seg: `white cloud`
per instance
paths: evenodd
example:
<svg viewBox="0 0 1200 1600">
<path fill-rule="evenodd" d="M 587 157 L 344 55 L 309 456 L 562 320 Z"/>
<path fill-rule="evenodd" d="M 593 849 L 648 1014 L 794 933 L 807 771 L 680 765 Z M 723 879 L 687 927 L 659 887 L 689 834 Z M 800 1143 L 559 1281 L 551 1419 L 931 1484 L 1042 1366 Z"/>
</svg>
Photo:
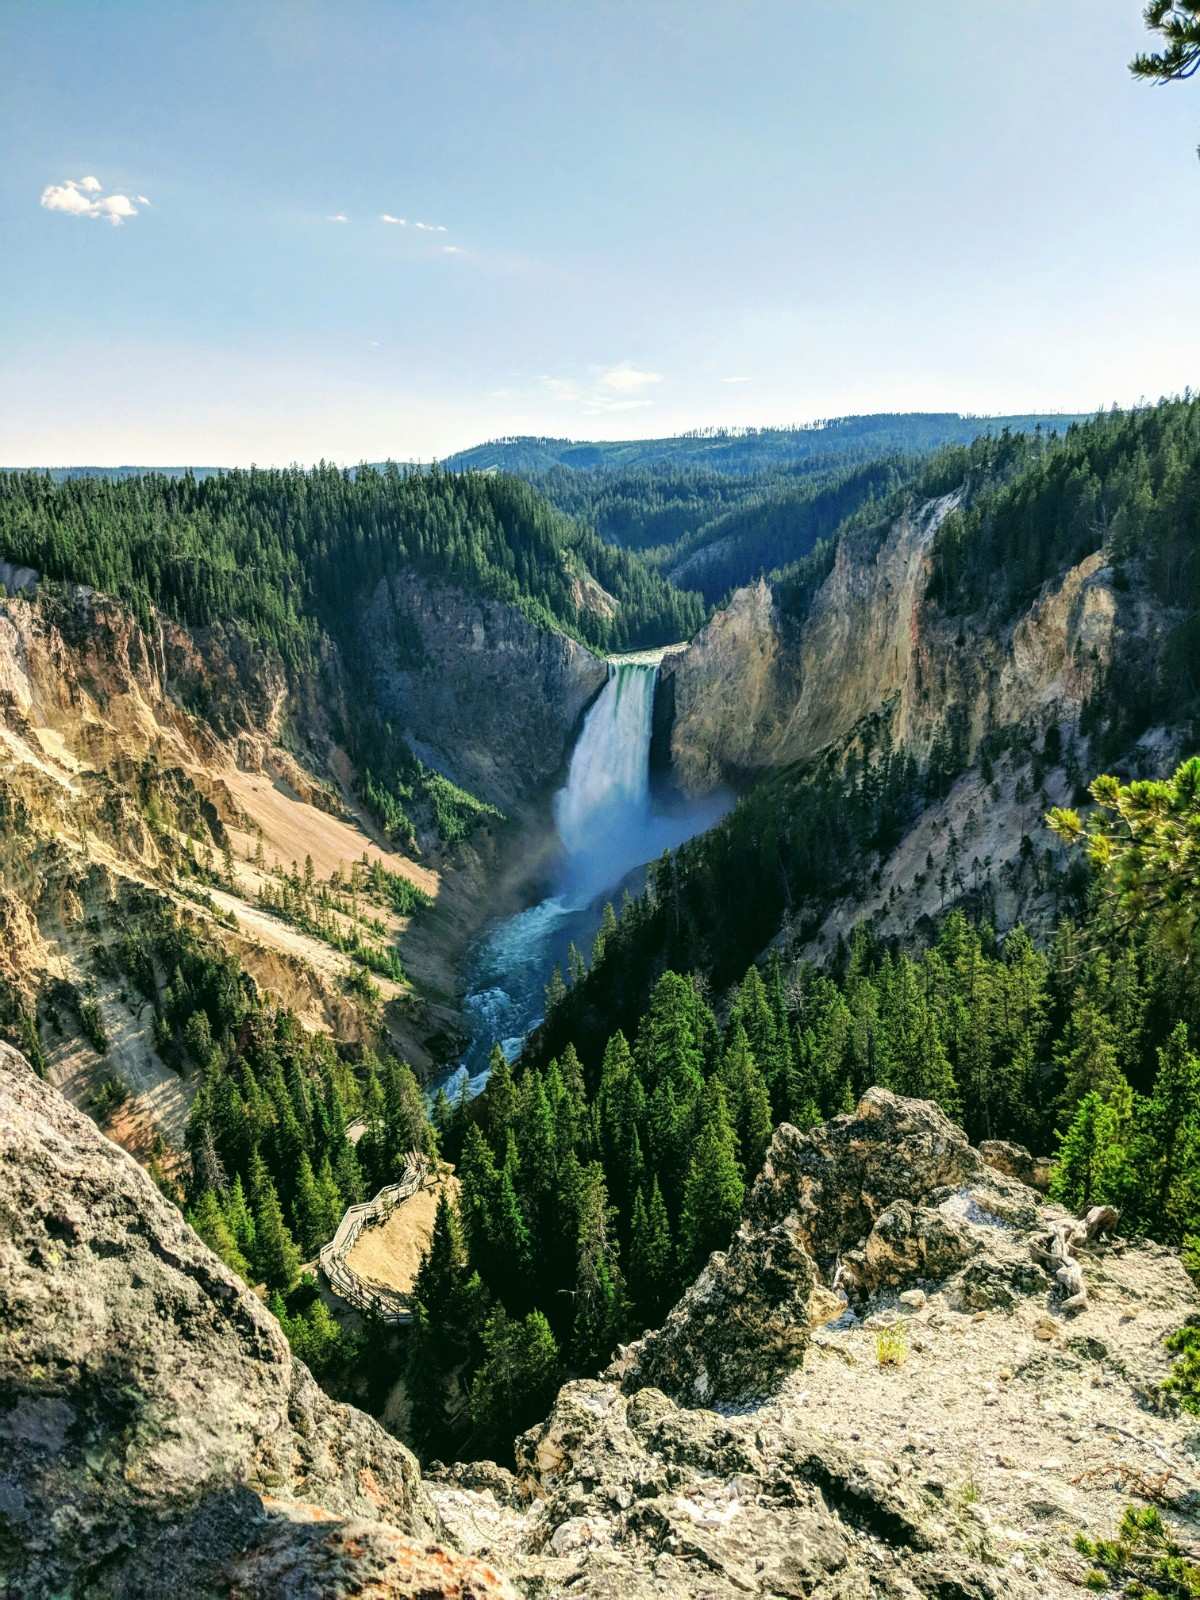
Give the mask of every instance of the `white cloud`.
<svg viewBox="0 0 1200 1600">
<path fill-rule="evenodd" d="M 635 393 L 647 386 L 657 384 L 663 381 L 663 375 L 655 372 L 638 369 L 628 362 L 622 362 L 600 373 L 598 381 L 602 388 L 619 393 Z"/>
<path fill-rule="evenodd" d="M 592 368 L 592 379 L 587 383 L 571 378 L 542 374 L 536 380 L 543 390 L 557 401 L 579 407 L 581 414 L 591 416 L 646 408 L 655 404 L 651 398 L 638 394 L 639 390 L 664 381 L 663 375 L 635 368 L 627 361 L 608 368 Z"/>
<path fill-rule="evenodd" d="M 129 198 L 122 194 L 113 194 L 94 202 L 97 214 L 103 216 L 114 225 L 119 225 L 125 220 L 139 215 L 137 209 Z"/>
<path fill-rule="evenodd" d="M 752 381 L 749 376 L 727 376 L 720 379 L 723 384 L 732 385 L 738 385 L 748 383 Z"/>
<path fill-rule="evenodd" d="M 408 226 L 407 219 L 386 213 L 380 214 L 380 221 L 386 224 L 404 227 Z"/>
<path fill-rule="evenodd" d="M 432 224 L 421 221 L 415 221 L 414 226 L 417 230 L 429 232 L 444 232 L 448 231 L 444 225 Z"/>
<path fill-rule="evenodd" d="M 348 219 L 347 214 L 339 213 L 328 216 L 327 220 L 334 223 L 347 223 Z"/>
<path fill-rule="evenodd" d="M 43 190 L 40 201 L 41 205 L 46 209 L 84 215 L 91 214 L 93 207 L 92 203 L 75 183 L 69 182 L 62 185 L 50 185 Z"/>
<path fill-rule="evenodd" d="M 462 247 L 455 245 L 444 245 L 442 248 L 443 253 L 454 255 L 464 254 L 464 251 Z"/>
<path fill-rule="evenodd" d="M 102 186 L 97 177 L 89 175 L 79 180 L 66 179 L 62 184 L 49 185 L 41 192 L 40 203 L 43 208 L 71 215 L 106 219 L 112 226 L 119 226 L 125 221 L 138 215 L 138 208 L 127 195 L 116 193 L 98 199 Z M 137 198 L 139 205 L 150 206 L 150 201 L 140 194 Z"/>
</svg>

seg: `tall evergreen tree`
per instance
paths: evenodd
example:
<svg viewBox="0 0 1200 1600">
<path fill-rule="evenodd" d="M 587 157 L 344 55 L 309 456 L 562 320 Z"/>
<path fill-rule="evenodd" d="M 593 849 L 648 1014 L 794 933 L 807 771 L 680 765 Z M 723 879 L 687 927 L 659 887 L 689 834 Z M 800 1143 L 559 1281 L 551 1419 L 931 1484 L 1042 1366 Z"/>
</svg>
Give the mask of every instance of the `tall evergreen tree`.
<svg viewBox="0 0 1200 1600">
<path fill-rule="evenodd" d="M 684 1184 L 680 1220 L 680 1259 L 687 1273 L 698 1271 L 712 1251 L 726 1247 L 740 1216 L 745 1189 L 736 1154 L 736 1137 L 728 1114 L 724 1093 L 719 1085 L 713 1085 L 707 1117 L 694 1145 Z"/>
</svg>

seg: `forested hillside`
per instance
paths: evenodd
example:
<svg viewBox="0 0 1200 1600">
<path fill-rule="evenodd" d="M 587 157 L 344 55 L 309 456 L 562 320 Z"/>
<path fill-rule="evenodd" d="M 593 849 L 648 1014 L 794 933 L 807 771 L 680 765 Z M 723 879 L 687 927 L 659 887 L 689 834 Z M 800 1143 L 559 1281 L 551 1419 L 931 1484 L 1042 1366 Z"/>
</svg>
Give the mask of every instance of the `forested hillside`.
<svg viewBox="0 0 1200 1600">
<path fill-rule="evenodd" d="M 525 477 L 559 466 L 584 470 L 602 467 L 638 468 L 667 462 L 676 467 L 703 467 L 729 474 L 746 474 L 819 456 L 844 456 L 857 461 L 871 456 L 927 451 L 949 443 L 967 443 L 983 433 L 1064 428 L 1080 417 L 1062 413 L 980 416 L 945 413 L 880 413 L 829 419 L 791 428 L 701 429 L 668 438 L 621 441 L 579 441 L 541 437 L 500 438 L 447 457 L 442 464 L 451 469 L 495 470 Z"/>
<path fill-rule="evenodd" d="M 698 597 L 679 593 L 641 562 L 559 515 L 536 492 L 519 481 L 467 474 L 323 468 L 235 471 L 200 480 L 153 475 L 110 482 L 92 477 L 55 482 L 43 473 L 0 474 L 0 550 L 10 562 L 29 565 L 51 578 L 90 584 L 131 603 L 144 616 L 152 605 L 193 626 L 236 621 L 259 645 L 270 645 L 293 667 L 310 664 L 321 627 L 344 639 L 355 636 L 355 612 L 380 578 L 408 569 L 517 605 L 536 622 L 565 630 L 596 648 L 621 649 L 668 642 L 689 635 L 704 615 Z M 585 598 L 589 578 L 612 598 L 599 607 Z"/>
<path fill-rule="evenodd" d="M 885 456 L 849 467 L 844 457 L 817 458 L 740 477 L 705 468 L 681 469 L 670 466 L 603 470 L 587 473 L 560 468 L 532 481 L 560 508 L 595 528 L 603 539 L 638 551 L 678 587 L 697 591 L 711 604 L 717 604 L 734 588 L 803 558 L 819 540 L 829 537 L 846 517 L 890 492 L 918 470 L 916 458 Z"/>
</svg>

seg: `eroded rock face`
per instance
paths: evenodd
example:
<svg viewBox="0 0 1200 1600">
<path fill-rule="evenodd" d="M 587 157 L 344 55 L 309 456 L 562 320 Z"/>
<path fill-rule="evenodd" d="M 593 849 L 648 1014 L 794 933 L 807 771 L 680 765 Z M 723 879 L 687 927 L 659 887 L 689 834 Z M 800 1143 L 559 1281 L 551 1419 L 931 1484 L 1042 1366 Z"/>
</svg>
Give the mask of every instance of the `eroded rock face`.
<svg viewBox="0 0 1200 1600">
<path fill-rule="evenodd" d="M 738 590 L 683 652 L 663 665 L 675 699 L 670 751 L 679 784 L 693 794 L 841 746 L 867 718 L 887 726 L 894 745 L 925 758 L 951 707 L 961 715 L 970 751 L 992 728 L 1075 720 L 1118 653 L 1137 643 L 1156 650 L 1163 623 L 1143 596 L 1117 590 L 1100 551 L 1050 581 L 1032 604 L 1006 627 L 962 639 L 958 619 L 945 618 L 927 597 L 931 549 L 939 527 L 961 498 L 956 493 L 928 501 L 883 526 L 852 531 L 839 542 L 832 568 L 800 622 L 782 616 L 765 581 Z"/>
<path fill-rule="evenodd" d="M 567 757 L 573 733 L 586 706 L 606 681 L 607 668 L 599 658 L 567 636 L 534 626 L 517 608 L 405 574 L 380 582 L 364 614 L 363 624 L 378 701 L 422 756 L 459 783 L 508 812 L 522 806 L 554 780 Z"/>
<path fill-rule="evenodd" d="M 425 1542 L 438 1532 L 413 1456 L 367 1416 L 330 1401 L 292 1354 L 276 1321 L 199 1240 L 138 1165 L 37 1077 L 17 1053 L 0 1043 L 0 1557 L 0 1592 L 32 1597 L 64 1594 L 133 1597 L 225 1594 L 225 1563 L 276 1539 L 291 1502 L 302 1502 L 327 1519 L 383 1522 L 395 1533 Z"/>
</svg>

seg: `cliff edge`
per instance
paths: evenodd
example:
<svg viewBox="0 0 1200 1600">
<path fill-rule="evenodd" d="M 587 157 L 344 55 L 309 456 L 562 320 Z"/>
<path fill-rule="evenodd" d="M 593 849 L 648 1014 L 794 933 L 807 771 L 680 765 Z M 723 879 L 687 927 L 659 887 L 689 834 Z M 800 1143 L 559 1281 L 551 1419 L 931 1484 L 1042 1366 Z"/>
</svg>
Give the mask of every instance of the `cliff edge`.
<svg viewBox="0 0 1200 1600">
<path fill-rule="evenodd" d="M 1079 1241 L 1071 1218 L 1011 1174 L 1034 1171 L 1011 1146 L 978 1151 L 934 1105 L 872 1089 L 853 1112 L 807 1132 L 780 1126 L 729 1252 L 716 1253 L 660 1329 L 621 1351 L 604 1377 L 567 1384 L 547 1420 L 517 1440 L 515 1473 L 481 1462 L 420 1475 L 412 1455 L 370 1419 L 323 1396 L 265 1308 L 205 1248 L 140 1169 L 6 1047 L 0 1050 L 0 1591 L 26 1597 L 178 1596 L 534 1597 L 873 1600 L 1056 1600 L 1079 1594 L 1089 1567 L 1074 1538 L 1110 1534 L 1127 1502 L 1155 1504 L 1185 1552 L 1200 1542 L 1195 1420 L 1175 1412 L 1160 1388 L 1171 1366 L 1163 1337 L 1200 1310 L 1194 1287 L 1170 1250 L 1113 1235 L 1110 1217 Z M 1068 1239 L 1086 1291 L 1081 1302 L 1052 1260 L 1054 1239 Z"/>
</svg>

